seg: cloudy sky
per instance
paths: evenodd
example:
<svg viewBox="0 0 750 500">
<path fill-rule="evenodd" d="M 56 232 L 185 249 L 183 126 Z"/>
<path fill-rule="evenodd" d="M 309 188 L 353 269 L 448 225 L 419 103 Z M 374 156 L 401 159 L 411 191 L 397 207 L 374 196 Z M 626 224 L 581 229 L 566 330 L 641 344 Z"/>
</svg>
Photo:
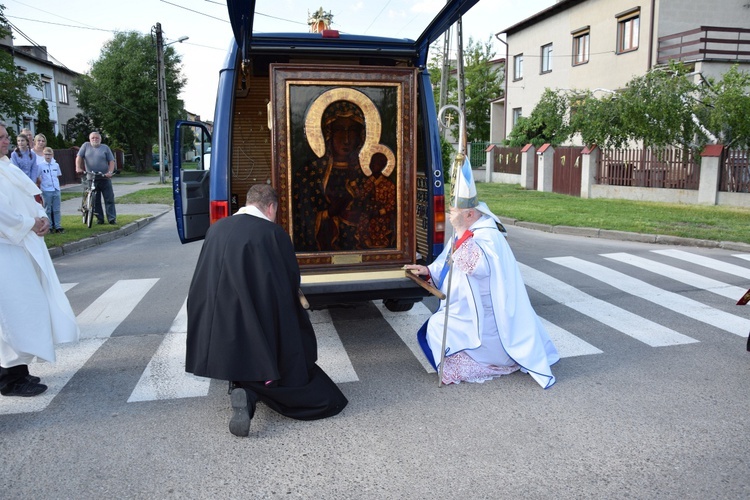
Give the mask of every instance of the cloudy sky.
<svg viewBox="0 0 750 500">
<path fill-rule="evenodd" d="M 185 35 L 190 39 L 173 46 L 181 56 L 187 84 L 181 96 L 188 111 L 199 114 L 204 121 L 213 119 L 219 68 L 223 64 L 232 36 L 225 2 L 213 0 L 0 0 L 9 21 L 19 29 L 13 33 L 15 45 L 46 45 L 49 54 L 71 70 L 84 73 L 99 56 L 102 46 L 118 31 L 134 31 L 149 34 L 157 22 L 161 24 L 167 44 Z M 443 0 L 257 0 L 254 31 L 307 32 L 307 15 L 321 7 L 334 15 L 332 28 L 349 33 L 408 38 L 416 38 L 445 4 Z M 554 4 L 554 0 L 480 0 L 463 19 L 465 44 L 470 36 L 478 40 L 486 40 L 496 33 Z M 504 57 L 504 46 L 495 40 L 494 47 L 498 57 Z"/>
</svg>

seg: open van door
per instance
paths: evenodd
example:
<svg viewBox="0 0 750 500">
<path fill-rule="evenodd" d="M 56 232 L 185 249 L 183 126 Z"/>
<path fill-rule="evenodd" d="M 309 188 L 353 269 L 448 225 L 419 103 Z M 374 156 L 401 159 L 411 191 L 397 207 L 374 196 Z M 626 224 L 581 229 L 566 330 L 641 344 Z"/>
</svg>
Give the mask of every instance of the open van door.
<svg viewBox="0 0 750 500">
<path fill-rule="evenodd" d="M 210 224 L 209 212 L 210 200 L 209 184 L 210 178 L 211 136 L 205 124 L 199 122 L 185 121 L 178 121 L 175 126 L 175 131 L 173 167 L 173 188 L 174 208 L 178 232 L 181 242 L 185 243 L 203 239 Z M 191 161 L 185 161 L 186 154 Z"/>
</svg>

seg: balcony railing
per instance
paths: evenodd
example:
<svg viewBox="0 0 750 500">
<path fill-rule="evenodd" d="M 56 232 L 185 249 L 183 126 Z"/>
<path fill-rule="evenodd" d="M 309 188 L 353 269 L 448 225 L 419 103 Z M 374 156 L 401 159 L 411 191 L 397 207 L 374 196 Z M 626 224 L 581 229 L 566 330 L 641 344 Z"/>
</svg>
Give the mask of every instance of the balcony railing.
<svg viewBox="0 0 750 500">
<path fill-rule="evenodd" d="M 695 29 L 658 38 L 658 64 L 664 64 L 672 60 L 677 60 L 685 62 L 704 61 L 708 60 L 730 62 L 750 62 L 750 28 L 741 28 L 701 26 Z"/>
</svg>

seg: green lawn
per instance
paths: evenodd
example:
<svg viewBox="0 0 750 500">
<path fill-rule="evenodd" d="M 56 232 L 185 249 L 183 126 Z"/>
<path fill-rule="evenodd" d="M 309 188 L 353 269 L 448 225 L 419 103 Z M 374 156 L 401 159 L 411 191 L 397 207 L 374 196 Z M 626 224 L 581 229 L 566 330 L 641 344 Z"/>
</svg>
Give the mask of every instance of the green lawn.
<svg viewBox="0 0 750 500">
<path fill-rule="evenodd" d="M 62 215 L 62 226 L 65 230 L 63 234 L 57 233 L 50 233 L 45 236 L 45 242 L 48 248 L 59 246 L 70 242 L 82 240 L 86 238 L 113 231 L 121 227 L 134 221 L 145 217 L 150 214 L 142 215 L 119 215 L 117 218 L 117 224 L 113 225 L 106 224 L 98 225 L 95 221 L 91 228 L 86 227 L 82 220 L 82 216 Z"/>
<path fill-rule="evenodd" d="M 525 190 L 518 185 L 477 183 L 478 198 L 486 202 L 496 215 L 524 221 L 553 225 L 584 227 L 652 234 L 657 234 L 720 241 L 730 241 L 750 243 L 750 209 L 720 206 L 706 206 L 605 199 L 585 199 L 559 194 Z"/>
</svg>

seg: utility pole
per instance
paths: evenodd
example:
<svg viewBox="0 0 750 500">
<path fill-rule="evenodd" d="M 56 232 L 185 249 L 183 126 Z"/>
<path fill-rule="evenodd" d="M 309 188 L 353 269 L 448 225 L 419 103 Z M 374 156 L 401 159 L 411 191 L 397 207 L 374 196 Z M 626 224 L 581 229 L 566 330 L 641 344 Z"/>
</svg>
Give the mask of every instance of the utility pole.
<svg viewBox="0 0 750 500">
<path fill-rule="evenodd" d="M 466 115 L 465 100 L 464 60 L 463 53 L 462 17 L 459 17 L 457 21 L 457 73 L 458 95 L 458 107 L 465 118 Z M 467 139 L 466 135 L 466 131 L 464 128 L 464 136 L 458 138 L 459 144 L 466 144 Z"/>
<path fill-rule="evenodd" d="M 166 152 L 167 162 L 167 168 L 171 165 L 170 161 L 171 157 L 171 146 L 169 136 L 169 123 L 166 90 L 166 85 L 164 63 L 164 49 L 162 29 L 160 23 L 156 23 L 155 27 L 155 31 L 157 50 L 157 85 L 158 107 L 158 135 L 160 183 L 165 184 L 165 172 L 164 157 Z"/>
<path fill-rule="evenodd" d="M 448 28 L 444 34 L 443 53 L 439 101 L 439 105 L 438 109 L 442 109 L 447 103 L 448 89 L 450 74 L 450 51 L 451 33 L 452 29 Z M 443 127 L 441 122 L 442 132 L 444 139 L 446 136 L 448 131 L 448 127 Z"/>
<path fill-rule="evenodd" d="M 444 34 L 443 53 L 439 101 L 439 111 L 447 104 L 450 67 L 450 57 L 451 35 L 452 29 L 450 26 Z M 439 119 L 439 124 L 442 129 L 442 134 L 444 139 L 447 137 L 448 129 Z"/>
</svg>

